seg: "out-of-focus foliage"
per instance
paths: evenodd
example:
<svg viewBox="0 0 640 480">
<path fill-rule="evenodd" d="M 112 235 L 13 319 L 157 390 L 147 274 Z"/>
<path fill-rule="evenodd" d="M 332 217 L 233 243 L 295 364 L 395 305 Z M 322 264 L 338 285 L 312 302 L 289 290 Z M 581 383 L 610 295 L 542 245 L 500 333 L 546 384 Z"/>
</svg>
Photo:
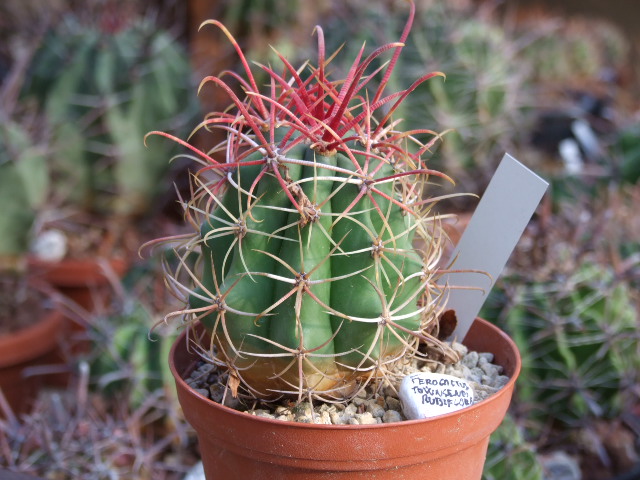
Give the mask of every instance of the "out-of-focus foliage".
<svg viewBox="0 0 640 480">
<path fill-rule="evenodd" d="M 544 282 L 518 283 L 511 295 L 511 304 L 505 314 L 506 326 L 519 346 L 523 359 L 523 370 L 518 392 L 518 399 L 528 412 L 528 417 L 544 423 L 555 421 L 571 426 L 583 425 L 595 418 L 613 418 L 621 413 L 630 387 L 637 383 L 640 364 L 638 348 L 637 315 L 628 285 L 618 280 L 611 269 L 591 263 L 583 263 L 575 272 L 567 274 L 559 273 Z"/>
<path fill-rule="evenodd" d="M 143 18 L 121 18 L 104 11 L 102 16 L 89 23 L 81 16 L 67 15 L 44 35 L 41 48 L 35 52 L 23 94 L 24 101 L 34 101 L 41 105 L 53 130 L 55 195 L 61 203 L 69 202 L 90 211 L 109 212 L 126 215 L 139 215 L 148 211 L 157 192 L 167 185 L 163 181 L 168 169 L 163 159 L 169 152 L 156 144 L 146 147 L 142 140 L 147 132 L 160 125 L 170 131 L 184 132 L 185 122 L 191 119 L 197 109 L 190 79 L 190 69 L 185 51 L 170 34 Z"/>
<path fill-rule="evenodd" d="M 94 321 L 91 336 L 95 344 L 91 366 L 91 372 L 99 389 L 109 395 L 124 395 L 133 408 L 137 408 L 144 404 L 145 400 L 159 390 L 163 390 L 169 399 L 174 395 L 173 381 L 167 361 L 169 350 L 176 337 L 174 331 L 170 334 L 159 326 L 154 330 L 150 331 L 154 323 L 153 316 L 148 307 L 133 299 L 126 299 L 120 305 L 118 311 L 109 314 L 108 318 L 98 318 Z"/>
<path fill-rule="evenodd" d="M 2 212 L 0 216 L 0 257 L 14 257 L 24 254 L 28 249 L 30 233 L 38 211 L 46 202 L 50 180 L 48 174 L 46 149 L 35 140 L 28 128 L 12 120 L 6 119 L 0 122 L 0 204 Z"/>
<path fill-rule="evenodd" d="M 538 458 L 534 445 L 525 441 L 523 429 L 518 424 L 511 415 L 507 414 L 502 423 L 491 437 L 483 474 L 483 480 L 543 480 L 543 470 Z"/>
<path fill-rule="evenodd" d="M 620 133 L 614 147 L 620 158 L 621 164 L 621 175 L 623 180 L 630 183 L 637 184 L 640 179 L 640 123 L 629 127 Z"/>
</svg>

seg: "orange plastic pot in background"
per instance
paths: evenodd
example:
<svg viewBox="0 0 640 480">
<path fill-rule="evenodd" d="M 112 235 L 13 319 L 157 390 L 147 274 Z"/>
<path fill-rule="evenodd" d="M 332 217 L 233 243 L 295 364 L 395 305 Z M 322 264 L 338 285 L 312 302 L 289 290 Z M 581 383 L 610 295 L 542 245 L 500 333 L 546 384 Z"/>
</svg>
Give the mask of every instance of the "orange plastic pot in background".
<svg viewBox="0 0 640 480">
<path fill-rule="evenodd" d="M 46 376 L 42 375 L 27 376 L 27 370 L 31 367 L 46 365 L 57 362 L 56 355 L 59 340 L 63 330 L 64 316 L 58 311 L 54 310 L 49 312 L 42 320 L 31 326 L 9 334 L 0 335 L 0 388 L 10 407 L 16 413 L 26 412 L 35 400 L 39 389 L 45 384 Z"/>
<path fill-rule="evenodd" d="M 171 349 L 170 366 L 176 382 L 179 400 L 187 420 L 197 431 L 206 478 L 212 480 L 239 478 L 246 480 L 309 480 L 314 479 L 351 480 L 355 479 L 400 480 L 432 479 L 443 480 L 477 480 L 481 478 L 490 435 L 499 425 L 506 414 L 521 365 L 520 355 L 513 341 L 503 332 L 485 320 L 476 319 L 464 343 L 473 351 L 494 353 L 495 360 L 511 378 L 507 385 L 494 395 L 470 407 L 434 418 L 376 425 L 320 425 L 285 422 L 258 417 L 230 409 L 201 396 L 188 386 L 184 380 L 194 368 L 199 358 L 187 348 L 184 332 Z"/>
<path fill-rule="evenodd" d="M 121 258 L 103 259 L 88 258 L 76 259 L 65 259 L 54 262 L 50 262 L 32 258 L 29 262 L 29 267 L 31 271 L 71 300 L 88 312 L 92 312 L 98 302 L 109 298 L 111 292 L 113 280 L 122 278 L 129 268 L 129 262 Z"/>
<path fill-rule="evenodd" d="M 28 266 L 31 274 L 52 287 L 71 302 L 63 302 L 65 317 L 62 327 L 65 336 L 65 340 L 55 354 L 55 364 L 62 366 L 67 365 L 59 375 L 51 375 L 48 381 L 51 386 L 64 387 L 69 384 L 72 359 L 76 354 L 88 352 L 91 346 L 86 323 L 94 312 L 109 306 L 114 294 L 114 282 L 120 281 L 130 267 L 130 262 L 120 258 L 96 258 L 90 257 L 75 259 L 63 259 L 59 261 L 45 261 L 31 256 Z"/>
</svg>

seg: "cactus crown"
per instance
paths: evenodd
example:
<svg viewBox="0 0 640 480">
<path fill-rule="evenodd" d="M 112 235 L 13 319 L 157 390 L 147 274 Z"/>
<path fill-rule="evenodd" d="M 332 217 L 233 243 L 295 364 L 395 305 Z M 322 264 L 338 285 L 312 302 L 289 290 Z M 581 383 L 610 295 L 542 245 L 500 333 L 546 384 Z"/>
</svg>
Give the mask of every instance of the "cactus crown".
<svg viewBox="0 0 640 480">
<path fill-rule="evenodd" d="M 233 103 L 228 110 L 209 115 L 196 129 L 218 129 L 226 132 L 226 140 L 208 152 L 167 133 L 152 131 L 186 146 L 203 166 L 192 178 L 192 196 L 184 203 L 186 216 L 195 233 L 155 242 L 178 241 L 178 267 L 168 270 L 168 284 L 188 307 L 169 315 L 204 324 L 211 340 L 201 350 L 229 371 L 230 384 L 243 386 L 242 392 L 263 399 L 285 396 L 342 402 L 369 381 L 383 379 L 395 364 L 418 352 L 420 340 L 441 346 L 434 336 L 445 290 L 435 283 L 442 248 L 438 216 L 430 212 L 437 199 L 423 192 L 433 177 L 449 178 L 426 167 L 423 157 L 441 136 L 430 130 L 399 131 L 391 114 L 419 84 L 442 73 L 425 74 L 405 90 L 386 95 L 384 91 L 410 29 L 414 13 L 414 4 L 399 42 L 384 45 L 365 57 L 363 46 L 344 79 L 332 80 L 327 68 L 333 57 L 326 58 L 322 28 L 317 27 L 318 58 L 316 67 L 307 62 L 298 70 L 280 55 L 284 70 L 281 75 L 269 66 L 257 65 L 270 79 L 264 94 L 260 91 L 248 63 L 230 32 L 217 20 L 203 23 L 220 28 L 235 46 L 247 77 L 231 72 L 204 79 L 200 87 L 211 82 L 226 91 Z M 242 86 L 246 97 L 241 100 L 225 80 L 230 77 Z M 393 52 L 391 60 L 379 67 L 371 66 L 384 52 Z M 366 88 L 381 74 L 377 89 Z M 224 161 L 214 159 L 222 153 Z"/>
</svg>

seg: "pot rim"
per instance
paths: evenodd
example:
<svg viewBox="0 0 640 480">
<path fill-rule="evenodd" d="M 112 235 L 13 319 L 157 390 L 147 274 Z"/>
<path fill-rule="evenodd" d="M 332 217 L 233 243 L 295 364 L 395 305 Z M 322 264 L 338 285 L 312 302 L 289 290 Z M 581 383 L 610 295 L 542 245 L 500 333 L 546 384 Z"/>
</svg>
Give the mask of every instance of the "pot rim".
<svg viewBox="0 0 640 480">
<path fill-rule="evenodd" d="M 62 328 L 64 317 L 61 311 L 54 309 L 45 314 L 42 320 L 28 327 L 17 330 L 16 332 L 0 335 L 0 368 L 16 365 L 30 359 L 36 358 L 54 349 L 58 341 L 59 334 Z"/>
<path fill-rule="evenodd" d="M 180 383 L 184 390 L 202 402 L 227 414 L 267 424 L 281 426 L 285 425 L 289 428 L 299 428 L 305 430 L 354 430 L 354 428 L 370 430 L 383 429 L 393 429 L 404 425 L 409 426 L 447 418 L 457 416 L 478 408 L 505 395 L 512 395 L 513 388 L 521 370 L 521 357 L 515 342 L 503 331 L 486 320 L 478 317 L 475 321 L 490 329 L 507 344 L 509 348 L 514 354 L 515 363 L 509 381 L 499 390 L 481 401 L 458 410 L 436 416 L 423 419 L 405 420 L 398 422 L 369 425 L 340 425 L 312 424 L 297 422 L 289 422 L 252 415 L 246 412 L 236 410 L 202 396 L 186 383 L 182 375 L 177 372 L 175 357 L 175 352 L 185 340 L 187 331 L 183 331 L 174 342 L 171 348 L 169 356 L 169 366 L 175 381 Z"/>
<path fill-rule="evenodd" d="M 34 256 L 28 256 L 28 267 L 34 274 L 42 276 L 48 282 L 61 287 L 74 287 L 85 286 L 86 284 L 103 283 L 113 276 L 120 279 L 131 266 L 131 262 L 122 256 L 104 257 L 65 258 L 57 261 L 47 261 Z"/>
</svg>

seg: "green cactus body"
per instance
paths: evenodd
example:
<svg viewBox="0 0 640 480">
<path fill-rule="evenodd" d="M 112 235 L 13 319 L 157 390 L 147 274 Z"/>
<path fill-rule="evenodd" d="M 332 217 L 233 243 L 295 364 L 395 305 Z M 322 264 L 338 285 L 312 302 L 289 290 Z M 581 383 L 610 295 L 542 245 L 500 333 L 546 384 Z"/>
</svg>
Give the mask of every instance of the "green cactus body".
<svg viewBox="0 0 640 480">
<path fill-rule="evenodd" d="M 310 285 L 304 282 L 331 278 L 331 260 L 332 239 L 326 235 L 331 231 L 331 203 L 327 201 L 322 208 L 323 215 L 304 224 L 300 223 L 300 214 L 296 211 L 290 213 L 287 218 L 286 236 L 292 242 L 282 242 L 278 257 L 281 261 L 276 270 L 276 274 L 296 281 L 298 285 L 281 282 L 274 284 L 274 303 L 296 289 L 294 293 L 274 309 L 274 316 L 270 325 L 270 339 L 283 347 L 296 351 L 310 351 L 312 355 L 303 367 L 309 385 L 325 384 L 325 377 L 335 376 L 334 350 L 333 343 L 326 341 L 333 336 L 330 314 L 324 305 L 331 305 L 331 284 L 327 282 Z M 314 209 L 321 200 L 327 198 L 331 193 L 331 181 L 319 181 L 299 183 L 303 193 L 310 203 L 307 208 Z M 325 162 L 328 166 L 336 162 L 331 158 L 316 156 L 313 150 L 307 149 L 304 157 L 314 164 L 303 167 L 302 178 L 311 178 L 330 175 L 331 171 L 318 167 Z M 284 357 L 281 362 L 285 369 L 291 358 Z M 317 302 L 308 292 L 318 299 Z M 281 348 L 274 345 L 274 350 Z"/>
<path fill-rule="evenodd" d="M 286 159 L 305 160 L 304 166 L 289 162 L 285 176 L 305 215 L 294 208 L 275 176 L 267 172 L 257 183 L 251 199 L 247 194 L 260 171 L 254 167 L 240 167 L 235 173 L 237 189 L 230 185 L 215 205 L 214 214 L 203 224 L 199 232 L 203 262 L 200 286 L 190 299 L 190 307 L 205 311 L 201 319 L 218 340 L 222 356 L 237 369 L 238 376 L 263 396 L 272 391 L 288 392 L 293 387 L 343 391 L 344 381 L 356 370 L 370 371 L 405 352 L 410 334 L 384 324 L 385 317 L 402 316 L 398 323 L 409 331 L 419 332 L 422 318 L 415 304 L 423 286 L 423 262 L 411 246 L 415 230 L 408 228 L 410 217 L 389 201 L 379 202 L 377 210 L 366 194 L 348 211 L 361 188 L 356 184 L 343 183 L 342 179 L 353 177 L 344 173 L 337 174 L 328 167 L 353 168 L 351 161 L 342 155 L 320 155 L 310 148 L 296 146 L 286 154 Z M 208 311 L 212 301 L 218 302 L 215 312 Z M 393 196 L 395 186 L 390 182 L 387 191 Z M 392 173 L 390 168 L 381 169 L 380 175 Z M 233 230 L 238 221 L 243 225 L 241 230 Z"/>
<path fill-rule="evenodd" d="M 418 253 L 412 245 L 417 236 L 431 244 L 439 222 L 429 222 L 423 211 L 424 187 L 438 172 L 427 169 L 421 156 L 429 148 L 416 139 L 429 131 L 398 132 L 388 116 L 374 121 L 373 111 L 390 102 L 392 113 L 411 90 L 434 75 L 426 75 L 406 91 L 383 96 L 383 86 L 374 92 L 366 92 L 366 67 L 386 50 L 394 50 L 391 69 L 403 45 L 399 43 L 382 46 L 363 61 L 359 55 L 346 80 L 329 80 L 324 69 L 326 63 L 322 33 L 319 29 L 319 60 L 306 79 L 283 59 L 291 78 L 286 79 L 267 67 L 262 67 L 271 77 L 270 94 L 261 94 L 240 49 L 248 78 L 242 83 L 248 97 L 241 101 L 219 77 L 204 79 L 227 90 L 237 110 L 212 114 L 202 125 L 222 126 L 228 133 L 225 162 L 220 163 L 204 152 L 168 134 L 154 132 L 177 141 L 202 157 L 205 168 L 194 176 L 194 197 L 185 205 L 196 231 L 183 245 L 185 259 L 195 251 L 200 254 L 200 266 L 192 269 L 182 290 L 188 293 L 188 319 L 200 320 L 211 334 L 215 361 L 227 366 L 252 395 L 266 399 L 282 395 L 312 396 L 341 400 L 353 393 L 363 383 L 379 377 L 394 361 L 416 352 L 417 343 L 437 317 L 438 308 L 433 277 L 438 246 Z M 222 175 L 212 180 L 201 172 L 219 171 Z M 406 147 L 408 137 L 417 147 L 410 153 Z M 235 45 L 235 41 L 221 24 L 211 21 L 225 32 Z"/>
<path fill-rule="evenodd" d="M 5 120 L 0 126 L 0 203 L 4 212 L 0 215 L 0 267 L 6 262 L 2 259 L 14 258 L 25 255 L 28 249 L 30 234 L 38 209 L 42 207 L 46 201 L 49 184 L 46 153 L 43 147 L 34 144 L 34 140 L 27 129 L 23 128 L 20 124 Z"/>
<path fill-rule="evenodd" d="M 586 260 L 572 274 L 558 274 L 541 282 L 524 283 L 519 286 L 512 305 L 506 309 L 506 328 L 513 336 L 521 352 L 525 380 L 519 385 L 518 399 L 531 424 L 540 428 L 551 423 L 573 427 L 587 424 L 590 420 L 616 417 L 630 399 L 629 386 L 637 381 L 639 368 L 637 317 L 629 285 L 608 268 Z"/>
</svg>

